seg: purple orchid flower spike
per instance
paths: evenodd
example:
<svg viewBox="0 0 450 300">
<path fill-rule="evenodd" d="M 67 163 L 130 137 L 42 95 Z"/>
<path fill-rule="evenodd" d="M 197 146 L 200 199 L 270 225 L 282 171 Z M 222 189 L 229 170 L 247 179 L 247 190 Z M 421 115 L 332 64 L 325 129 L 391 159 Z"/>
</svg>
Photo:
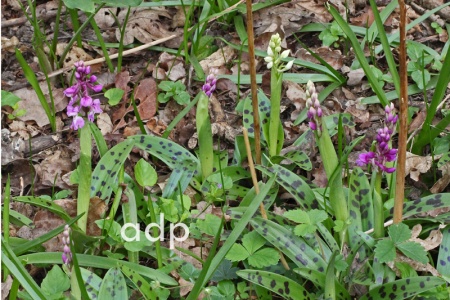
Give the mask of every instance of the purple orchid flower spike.
<svg viewBox="0 0 450 300">
<path fill-rule="evenodd" d="M 315 131 L 320 135 L 321 127 L 321 119 L 323 115 L 323 114 L 315 87 L 312 81 L 308 81 L 307 86 L 306 97 L 307 95 L 306 107 L 308 108 L 307 115 L 307 116 L 309 120 L 309 125 L 312 130 Z"/>
<path fill-rule="evenodd" d="M 206 81 L 202 88 L 202 89 L 209 98 L 215 90 L 216 88 L 217 78 L 215 77 L 215 73 L 212 72 L 212 73 L 207 76 Z"/>
<path fill-rule="evenodd" d="M 71 266 L 72 258 L 72 253 L 70 247 L 71 240 L 70 239 L 70 227 L 67 225 L 65 225 L 65 228 L 63 232 L 63 236 L 62 240 L 63 244 L 63 249 L 62 260 L 65 265 L 69 267 Z"/>
<path fill-rule="evenodd" d="M 87 113 L 88 120 L 93 122 L 95 114 L 98 114 L 103 112 L 100 106 L 100 99 L 93 99 L 89 94 L 90 91 L 97 93 L 101 91 L 103 87 L 101 84 L 95 84 L 97 80 L 96 76 L 90 74 L 91 70 L 90 66 L 85 66 L 83 61 L 79 61 L 74 64 L 75 68 L 75 81 L 74 85 L 64 90 L 64 95 L 71 98 L 67 107 L 67 115 L 74 118 L 70 129 L 76 130 L 84 127 L 85 121 L 82 116 Z"/>
<path fill-rule="evenodd" d="M 374 152 L 363 153 L 359 155 L 359 157 L 356 162 L 357 166 L 362 166 L 372 164 L 375 169 L 383 171 L 387 173 L 392 173 L 395 171 L 395 167 L 388 167 L 385 163 L 395 161 L 397 157 L 397 149 L 390 148 L 389 143 L 394 133 L 396 124 L 398 117 L 394 112 L 394 107 L 392 103 L 385 107 L 386 118 L 385 119 L 385 127 L 378 129 L 376 139 L 376 148 Z"/>
</svg>

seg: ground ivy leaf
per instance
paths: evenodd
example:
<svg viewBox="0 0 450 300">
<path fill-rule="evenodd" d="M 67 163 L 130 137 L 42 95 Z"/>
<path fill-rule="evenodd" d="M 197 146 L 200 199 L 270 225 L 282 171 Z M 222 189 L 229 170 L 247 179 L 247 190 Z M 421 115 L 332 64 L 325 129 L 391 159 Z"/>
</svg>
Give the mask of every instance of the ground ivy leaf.
<svg viewBox="0 0 450 300">
<path fill-rule="evenodd" d="M 315 225 L 305 224 L 299 224 L 301 225 L 297 225 L 294 230 L 294 234 L 295 234 L 302 237 L 308 234 L 311 234 L 315 232 L 317 228 Z"/>
<path fill-rule="evenodd" d="M 294 210 L 288 211 L 285 213 L 284 212 L 284 217 L 285 217 L 294 222 L 299 223 L 310 223 L 310 221 L 308 213 L 302 210 L 298 209 Z"/>
<path fill-rule="evenodd" d="M 403 242 L 405 243 L 398 244 L 397 247 L 403 254 L 410 258 L 414 260 L 422 263 L 425 264 L 428 262 L 427 253 L 424 248 L 423 246 L 418 243 L 414 242 Z"/>
<path fill-rule="evenodd" d="M 48 272 L 47 276 L 43 280 L 41 286 L 43 293 L 49 296 L 62 295 L 62 293 L 70 288 L 70 280 L 66 274 L 62 270 L 58 265 L 54 265 L 52 269 Z"/>
<path fill-rule="evenodd" d="M 389 235 L 394 243 L 396 244 L 401 243 L 410 239 L 411 237 L 411 231 L 407 225 L 402 223 L 397 223 L 399 224 L 394 224 L 389 227 Z"/>
<path fill-rule="evenodd" d="M 375 256 L 379 261 L 379 263 L 383 263 L 387 262 L 392 261 L 395 259 L 396 252 L 395 249 L 395 245 L 393 241 L 389 239 L 383 239 L 385 240 L 380 240 L 377 244 L 375 250 Z"/>
<path fill-rule="evenodd" d="M 254 231 L 247 233 L 242 239 L 242 243 L 245 248 L 246 248 L 249 254 L 252 254 L 263 246 L 266 242 L 266 241 L 258 232 Z"/>
<path fill-rule="evenodd" d="M 277 264 L 279 259 L 279 252 L 272 248 L 265 248 L 260 250 L 259 250 L 253 254 L 248 258 L 248 263 L 254 267 L 261 268 Z"/>
<path fill-rule="evenodd" d="M 220 264 L 211 278 L 212 281 L 218 282 L 224 280 L 230 280 L 238 278 L 236 273 L 239 269 L 240 268 L 232 267 L 232 262 L 226 259 L 224 259 L 221 264 Z"/>
<path fill-rule="evenodd" d="M 234 244 L 231 248 L 226 256 L 227 259 L 231 261 L 241 261 L 247 259 L 249 256 L 249 254 L 247 250 L 240 244 Z"/>
<path fill-rule="evenodd" d="M 209 235 L 214 236 L 219 232 L 219 229 L 221 225 L 221 219 L 218 217 L 214 215 L 210 214 L 206 214 L 205 218 L 204 220 L 198 219 L 196 223 L 198 229 L 203 233 L 205 233 Z"/>
</svg>

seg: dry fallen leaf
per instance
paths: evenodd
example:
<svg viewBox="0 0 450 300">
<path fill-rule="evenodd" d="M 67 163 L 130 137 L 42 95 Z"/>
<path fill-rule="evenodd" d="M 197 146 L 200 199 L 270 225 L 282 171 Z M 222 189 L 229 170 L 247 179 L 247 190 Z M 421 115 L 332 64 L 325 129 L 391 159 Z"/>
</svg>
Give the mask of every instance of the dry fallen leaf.
<svg viewBox="0 0 450 300">
<path fill-rule="evenodd" d="M 226 64 L 228 64 L 235 56 L 235 50 L 229 46 L 226 46 L 222 48 L 213 53 L 208 57 L 200 62 L 200 64 L 205 74 L 209 74 L 211 69 L 215 68 L 219 68 Z"/>
<path fill-rule="evenodd" d="M 309 49 L 311 50 L 329 64 L 336 70 L 342 69 L 343 65 L 344 57 L 340 50 L 333 50 L 328 47 L 321 47 L 316 49 Z M 311 53 L 306 50 L 302 48 L 296 53 L 296 57 L 310 62 L 319 64 L 319 61 L 314 58 Z"/>
<path fill-rule="evenodd" d="M 32 120 L 36 122 L 39 127 L 43 127 L 49 124 L 49 121 L 36 93 L 33 89 L 23 88 L 12 92 L 17 96 L 23 100 L 18 102 L 19 109 L 23 109 L 26 110 L 26 114 L 18 118 L 19 120 L 26 121 Z M 54 100 L 55 106 L 56 111 L 59 112 L 63 110 L 67 107 L 68 102 L 68 98 L 65 97 L 63 93 L 63 89 L 59 89 L 52 87 L 52 92 Z M 50 99 L 47 83 L 44 81 L 39 84 L 46 99 Z"/>
<path fill-rule="evenodd" d="M 133 43 L 135 38 L 140 42 L 145 44 L 167 36 L 171 34 L 160 21 L 160 17 L 164 17 L 170 20 L 173 17 L 162 7 L 158 8 L 154 7 L 152 8 L 138 8 L 132 9 L 125 30 L 123 42 L 126 45 Z M 118 18 L 120 23 L 123 24 L 127 11 L 126 9 L 120 11 Z M 118 27 L 116 30 L 116 37 L 118 41 L 120 41 L 121 35 Z"/>
<path fill-rule="evenodd" d="M 11 288 L 13 281 L 12 277 L 9 275 L 8 274 L 6 281 L 1 283 L 1 300 L 5 300 L 8 296 L 11 289 Z"/>
<path fill-rule="evenodd" d="M 405 176 L 410 175 L 411 179 L 415 181 L 419 181 L 419 177 L 421 173 L 426 173 L 431 167 L 432 161 L 432 157 L 430 156 L 423 157 L 421 156 L 415 155 L 409 152 L 407 152 L 406 157 Z"/>
<path fill-rule="evenodd" d="M 142 120 L 148 120 L 154 116 L 156 112 L 156 98 L 157 88 L 155 80 L 152 78 L 146 78 L 141 81 L 136 89 L 134 97 L 135 99 L 140 101 L 140 102 L 137 108 L 140 116 Z"/>
<path fill-rule="evenodd" d="M 438 168 L 442 173 L 442 177 L 436 182 L 430 190 L 431 193 L 439 193 L 441 192 L 449 185 L 450 181 L 450 163 L 448 160 L 447 162 Z"/>
<path fill-rule="evenodd" d="M 69 187 L 62 179 L 63 175 L 73 170 L 72 162 L 70 155 L 60 150 L 56 150 L 53 154 L 46 156 L 44 160 L 39 164 L 35 166 L 36 171 L 38 176 L 40 180 L 39 184 L 44 188 L 53 187 L 58 187 L 62 189 L 68 189 Z"/>
<path fill-rule="evenodd" d="M 96 123 L 101 132 L 103 136 L 107 134 L 112 132 L 113 126 L 111 119 L 107 113 L 102 113 L 97 116 L 97 118 Z"/>
<path fill-rule="evenodd" d="M 116 15 L 117 13 L 117 8 L 115 7 L 110 7 L 108 8 L 104 8 L 100 9 L 94 17 L 96 23 L 99 28 L 104 29 L 110 29 L 115 22 L 115 19 L 112 14 Z"/>
</svg>

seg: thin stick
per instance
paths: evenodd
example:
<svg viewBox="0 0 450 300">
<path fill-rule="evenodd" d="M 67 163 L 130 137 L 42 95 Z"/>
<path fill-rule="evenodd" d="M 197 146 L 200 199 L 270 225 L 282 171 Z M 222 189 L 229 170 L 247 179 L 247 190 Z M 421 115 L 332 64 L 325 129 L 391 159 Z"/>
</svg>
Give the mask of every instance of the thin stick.
<svg viewBox="0 0 450 300">
<path fill-rule="evenodd" d="M 246 128 L 243 128 L 244 141 L 245 143 L 248 160 L 250 172 L 251 174 L 253 184 L 255 188 L 255 192 L 257 196 L 259 193 L 259 188 L 258 181 L 255 168 L 253 162 L 253 161 L 250 144 L 248 136 L 248 132 Z M 280 255 L 280 260 L 282 264 L 286 270 L 290 270 L 290 268 L 281 250 L 279 248 L 278 251 Z M 261 203 L 260 206 L 261 216 L 262 214 L 263 219 L 267 220 L 268 219 L 263 203 Z"/>
<path fill-rule="evenodd" d="M 176 37 L 177 37 L 177 33 L 169 36 L 137 47 L 127 50 L 122 53 L 122 56 L 127 56 L 129 55 L 156 45 L 160 44 Z M 64 68 L 60 69 L 53 72 L 48 75 L 49 78 L 54 77 L 74 68 L 72 66 Z M 106 61 L 105 57 L 100 58 L 84 62 L 85 66 L 87 66 L 97 64 Z M 114 59 L 118 58 L 119 54 L 119 53 L 109 55 L 110 59 Z"/>
<path fill-rule="evenodd" d="M 257 196 L 259 193 L 259 188 L 258 181 L 255 168 L 254 165 L 252 156 L 250 143 L 249 140 L 248 133 L 247 129 L 243 127 L 243 132 L 246 150 L 247 152 L 248 162 L 253 184 L 255 188 L 255 192 Z M 267 219 L 267 215 L 263 204 L 262 202 L 260 205 L 261 214 L 264 219 Z"/>
<path fill-rule="evenodd" d="M 261 154 L 260 131 L 260 123 L 258 101 L 257 97 L 256 68 L 255 59 L 254 38 L 253 25 L 252 4 L 252 0 L 246 0 L 247 16 L 247 23 L 248 45 L 249 62 L 251 85 L 252 105 L 253 109 L 254 129 L 255 150 L 256 160 L 256 164 L 261 164 Z"/>
<path fill-rule="evenodd" d="M 398 158 L 397 162 L 396 185 L 394 207 L 394 215 L 393 219 L 394 223 L 398 223 L 402 221 L 404 196 L 405 174 L 407 139 L 407 125 L 408 107 L 407 78 L 406 51 L 406 9 L 404 0 L 399 0 L 400 14 L 400 42 L 399 51 L 400 85 L 400 120 L 398 144 Z"/>
</svg>

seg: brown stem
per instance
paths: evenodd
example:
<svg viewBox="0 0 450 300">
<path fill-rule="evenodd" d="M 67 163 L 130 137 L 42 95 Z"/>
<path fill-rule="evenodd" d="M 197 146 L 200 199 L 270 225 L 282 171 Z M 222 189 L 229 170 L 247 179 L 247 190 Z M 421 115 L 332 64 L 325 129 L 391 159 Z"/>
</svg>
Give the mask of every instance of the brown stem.
<svg viewBox="0 0 450 300">
<path fill-rule="evenodd" d="M 260 131 L 260 124 L 258 102 L 257 96 L 256 73 L 255 55 L 254 44 L 253 20 L 252 7 L 252 0 L 246 0 L 247 16 L 247 23 L 248 45 L 248 50 L 250 66 L 251 91 L 252 99 L 253 114 L 254 124 L 254 134 L 256 163 L 261 165 L 261 154 Z"/>
<path fill-rule="evenodd" d="M 406 9 L 404 0 L 399 0 L 400 14 L 400 41 L 399 54 L 400 82 L 400 119 L 398 145 L 398 158 L 397 163 L 396 184 L 394 208 L 394 223 L 398 223 L 402 221 L 405 180 L 405 171 L 407 139 L 407 117 L 408 105 L 407 82 L 406 47 Z"/>
</svg>

